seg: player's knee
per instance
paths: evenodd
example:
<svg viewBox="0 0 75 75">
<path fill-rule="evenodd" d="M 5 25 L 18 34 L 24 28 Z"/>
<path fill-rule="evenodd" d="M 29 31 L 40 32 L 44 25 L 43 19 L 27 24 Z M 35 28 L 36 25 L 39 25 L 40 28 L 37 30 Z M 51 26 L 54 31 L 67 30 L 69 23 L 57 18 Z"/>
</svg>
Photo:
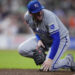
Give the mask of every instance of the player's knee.
<svg viewBox="0 0 75 75">
<path fill-rule="evenodd" d="M 24 54 L 24 52 L 21 46 L 19 46 L 18 49 L 19 54 L 23 56 Z"/>
<path fill-rule="evenodd" d="M 20 45 L 18 48 L 18 50 L 19 54 L 25 57 L 29 56 L 27 55 L 28 53 L 25 47 L 24 49 L 23 46 Z"/>
<path fill-rule="evenodd" d="M 19 50 L 19 54 L 23 56 L 23 50 Z"/>
</svg>

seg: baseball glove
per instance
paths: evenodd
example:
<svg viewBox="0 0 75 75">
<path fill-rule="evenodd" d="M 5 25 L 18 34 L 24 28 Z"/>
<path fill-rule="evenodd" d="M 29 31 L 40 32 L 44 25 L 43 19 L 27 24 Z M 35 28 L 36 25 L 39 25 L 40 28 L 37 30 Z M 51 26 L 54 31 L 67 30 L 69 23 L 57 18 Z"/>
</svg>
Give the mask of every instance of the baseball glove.
<svg viewBox="0 0 75 75">
<path fill-rule="evenodd" d="M 41 47 L 37 50 L 38 49 L 33 50 L 33 58 L 36 64 L 36 65 L 40 65 L 44 62 L 46 55 L 43 47 Z"/>
</svg>

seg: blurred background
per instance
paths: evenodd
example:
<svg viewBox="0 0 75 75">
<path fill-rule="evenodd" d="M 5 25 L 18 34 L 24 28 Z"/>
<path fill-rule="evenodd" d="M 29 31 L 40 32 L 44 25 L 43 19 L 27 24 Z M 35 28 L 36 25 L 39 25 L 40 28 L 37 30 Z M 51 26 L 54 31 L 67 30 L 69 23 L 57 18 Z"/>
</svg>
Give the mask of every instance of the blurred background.
<svg viewBox="0 0 75 75">
<path fill-rule="evenodd" d="M 33 35 L 32 34 L 29 30 L 24 24 L 24 15 L 27 10 L 27 7 L 26 7 L 28 3 L 30 0 L 0 0 L 0 49 L 11 49 L 9 50 L 13 49 L 17 49 L 18 45 L 29 37 Z M 75 0 L 39 0 L 45 7 L 46 8 L 50 10 L 56 14 L 61 20 L 68 29 L 70 34 L 71 44 L 69 49 L 75 49 Z"/>
<path fill-rule="evenodd" d="M 0 0 L 0 69 L 36 69 L 40 68 L 40 66 L 36 66 L 33 60 L 34 59 L 29 59 L 25 57 L 23 57 L 19 54 L 17 50 L 18 50 L 18 46 L 24 41 L 32 36 L 33 36 L 33 35 L 24 23 L 24 15 L 27 10 L 27 5 L 30 0 Z M 74 57 L 75 59 L 75 0 L 39 0 L 41 3 L 42 4 L 44 5 L 46 9 L 50 10 L 56 14 L 61 20 L 67 28 L 69 31 L 71 42 L 70 46 L 67 52 L 66 51 L 62 58 L 66 56 L 68 54 L 72 54 Z"/>
</svg>

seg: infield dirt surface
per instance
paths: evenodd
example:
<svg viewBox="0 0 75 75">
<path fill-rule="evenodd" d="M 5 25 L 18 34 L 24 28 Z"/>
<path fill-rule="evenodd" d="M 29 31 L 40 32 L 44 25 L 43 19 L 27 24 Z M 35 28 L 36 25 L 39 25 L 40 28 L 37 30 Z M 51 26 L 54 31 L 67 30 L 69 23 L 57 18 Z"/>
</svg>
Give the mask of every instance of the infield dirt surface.
<svg viewBox="0 0 75 75">
<path fill-rule="evenodd" d="M 51 72 L 41 72 L 38 70 L 28 70 L 24 69 L 26 70 L 22 69 L 0 69 L 0 75 L 75 75 L 75 72 L 67 71 L 63 71 Z"/>
</svg>

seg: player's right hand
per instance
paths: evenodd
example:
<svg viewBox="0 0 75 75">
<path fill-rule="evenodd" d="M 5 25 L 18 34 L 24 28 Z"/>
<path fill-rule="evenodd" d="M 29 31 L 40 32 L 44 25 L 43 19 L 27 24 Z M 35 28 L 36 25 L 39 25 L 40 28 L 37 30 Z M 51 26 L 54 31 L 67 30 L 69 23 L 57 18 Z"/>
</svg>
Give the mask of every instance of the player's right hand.
<svg viewBox="0 0 75 75">
<path fill-rule="evenodd" d="M 40 40 L 39 39 L 36 49 L 37 49 L 42 46 L 44 49 L 45 47 L 42 41 Z"/>
</svg>

